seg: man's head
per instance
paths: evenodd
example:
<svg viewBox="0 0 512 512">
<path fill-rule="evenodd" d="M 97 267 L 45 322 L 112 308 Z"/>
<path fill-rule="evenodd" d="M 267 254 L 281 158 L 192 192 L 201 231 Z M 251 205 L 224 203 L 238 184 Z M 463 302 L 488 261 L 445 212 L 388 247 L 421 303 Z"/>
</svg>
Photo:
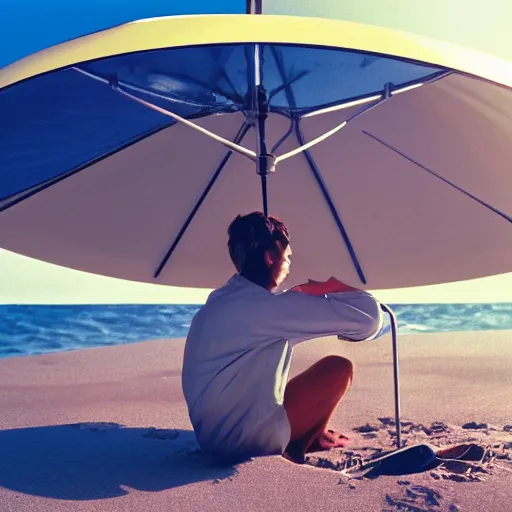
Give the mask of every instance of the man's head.
<svg viewBox="0 0 512 512">
<path fill-rule="evenodd" d="M 262 212 L 254 212 L 243 216 L 238 215 L 230 225 L 228 229 L 229 240 L 228 246 L 231 259 L 238 272 L 247 279 L 269 290 L 277 288 L 286 278 L 289 272 L 291 252 L 289 235 L 286 226 L 277 218 L 270 215 L 267 219 Z"/>
</svg>

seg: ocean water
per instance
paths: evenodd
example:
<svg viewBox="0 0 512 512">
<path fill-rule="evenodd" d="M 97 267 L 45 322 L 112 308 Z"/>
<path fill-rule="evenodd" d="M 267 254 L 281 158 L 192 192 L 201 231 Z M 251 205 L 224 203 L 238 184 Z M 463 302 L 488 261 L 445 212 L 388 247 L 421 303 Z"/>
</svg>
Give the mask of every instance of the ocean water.
<svg viewBox="0 0 512 512">
<path fill-rule="evenodd" d="M 178 338 L 186 336 L 193 316 L 201 306 L 184 305 L 8 305 L 0 307 L 0 358 L 130 343 L 151 339 Z M 410 304 L 390 305 L 397 317 L 399 334 L 463 331 L 512 330 L 512 302 L 491 304 Z"/>
</svg>

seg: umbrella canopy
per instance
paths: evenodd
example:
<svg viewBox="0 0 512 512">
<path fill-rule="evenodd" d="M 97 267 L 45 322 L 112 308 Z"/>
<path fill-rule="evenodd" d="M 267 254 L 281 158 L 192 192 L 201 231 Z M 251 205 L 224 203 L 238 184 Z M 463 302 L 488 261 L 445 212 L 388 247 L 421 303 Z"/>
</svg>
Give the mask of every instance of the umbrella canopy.
<svg viewBox="0 0 512 512">
<path fill-rule="evenodd" d="M 24 59 L 0 71 L 0 109 L 4 121 L 0 129 L 0 245 L 7 249 L 65 266 L 126 279 L 181 286 L 215 288 L 234 272 L 227 254 L 227 225 L 237 214 L 261 209 L 265 200 L 271 213 L 282 218 L 290 229 L 295 259 L 289 285 L 311 278 L 323 279 L 332 275 L 363 288 L 395 288 L 468 279 L 512 271 L 511 189 L 512 65 L 497 58 L 424 37 L 348 22 L 280 16 L 175 16 L 135 22 L 64 43 Z M 186 124 L 186 119 L 209 131 L 208 135 Z"/>
</svg>

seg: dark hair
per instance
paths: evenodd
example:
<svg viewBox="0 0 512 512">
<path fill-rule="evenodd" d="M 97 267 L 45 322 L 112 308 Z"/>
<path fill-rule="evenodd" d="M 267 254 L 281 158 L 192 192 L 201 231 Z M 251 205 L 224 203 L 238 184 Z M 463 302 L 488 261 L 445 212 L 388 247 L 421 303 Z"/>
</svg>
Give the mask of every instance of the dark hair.
<svg viewBox="0 0 512 512">
<path fill-rule="evenodd" d="M 290 241 L 287 227 L 277 218 L 270 215 L 267 219 L 262 212 L 254 212 L 243 216 L 238 215 L 230 225 L 228 229 L 229 238 L 228 243 L 229 254 L 236 269 L 244 277 L 261 286 L 266 287 L 270 284 L 272 277 L 272 270 L 265 264 L 265 251 L 277 251 L 277 241 L 281 244 L 283 249 L 287 247 Z"/>
</svg>

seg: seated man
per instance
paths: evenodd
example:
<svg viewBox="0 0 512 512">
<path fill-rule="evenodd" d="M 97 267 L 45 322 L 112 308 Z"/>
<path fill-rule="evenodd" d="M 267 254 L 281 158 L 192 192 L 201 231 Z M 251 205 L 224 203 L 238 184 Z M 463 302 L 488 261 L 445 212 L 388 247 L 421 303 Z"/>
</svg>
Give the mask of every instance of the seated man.
<svg viewBox="0 0 512 512">
<path fill-rule="evenodd" d="M 201 449 L 224 458 L 241 460 L 255 456 L 281 454 L 292 461 L 302 463 L 307 452 L 322 450 L 345 445 L 346 437 L 326 428 L 330 416 L 351 385 L 354 365 L 348 360 L 338 356 L 327 356 L 287 383 L 293 346 L 301 342 L 324 336 L 337 335 L 352 341 L 368 340 L 377 336 L 381 328 L 382 318 L 379 303 L 368 293 L 346 285 L 333 278 L 322 283 L 312 281 L 283 293 L 274 293 L 289 274 L 292 253 L 287 229 L 280 220 L 256 212 L 243 216 L 238 216 L 229 227 L 229 253 L 237 272 L 224 286 L 212 292 L 206 303 L 194 317 L 185 346 L 182 383 L 191 421 Z"/>
</svg>

